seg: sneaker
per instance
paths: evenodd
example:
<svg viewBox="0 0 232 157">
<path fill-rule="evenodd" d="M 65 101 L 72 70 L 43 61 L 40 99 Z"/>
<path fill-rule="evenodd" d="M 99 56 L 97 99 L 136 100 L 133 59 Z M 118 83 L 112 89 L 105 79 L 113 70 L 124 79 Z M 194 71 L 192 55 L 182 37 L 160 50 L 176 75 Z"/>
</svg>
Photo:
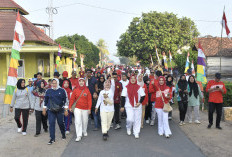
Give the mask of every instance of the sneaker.
<svg viewBox="0 0 232 157">
<path fill-rule="evenodd" d="M 81 137 L 77 137 L 75 141 L 77 142 L 81 141 Z"/>
<path fill-rule="evenodd" d="M 18 128 L 17 132 L 20 133 L 22 132 L 22 128 Z"/>
<path fill-rule="evenodd" d="M 185 125 L 186 124 L 183 120 L 182 124 Z"/>
<path fill-rule="evenodd" d="M 139 135 L 135 135 L 135 139 L 139 139 Z"/>
<path fill-rule="evenodd" d="M 70 134 L 70 131 L 66 131 L 65 133 L 66 135 Z"/>
<path fill-rule="evenodd" d="M 154 126 L 155 121 L 153 119 L 150 123 L 150 126 Z"/>
<path fill-rule="evenodd" d="M 50 145 L 56 142 L 55 141 L 55 140 L 50 139 L 50 142 L 49 140 L 48 145 Z"/>
<path fill-rule="evenodd" d="M 116 124 L 115 130 L 121 129 L 121 126 L 118 124 Z"/>
<path fill-rule="evenodd" d="M 127 130 L 127 135 L 131 136 L 129 135 L 131 135 L 131 131 L 129 130 Z"/>
<path fill-rule="evenodd" d="M 197 124 L 201 124 L 202 123 L 198 120 L 195 120 L 196 125 Z"/>
<path fill-rule="evenodd" d="M 34 136 L 34 137 L 38 137 L 40 133 L 36 133 Z"/>
<path fill-rule="evenodd" d="M 192 124 L 190 123 L 192 123 L 191 119 L 188 123 Z"/>
<path fill-rule="evenodd" d="M 88 136 L 87 132 L 83 134 L 85 138 L 86 137 Z"/>
<path fill-rule="evenodd" d="M 26 136 L 26 132 L 22 132 L 22 135 L 25 136 Z"/>
<path fill-rule="evenodd" d="M 159 134 L 159 136 L 163 136 L 163 134 Z"/>
<path fill-rule="evenodd" d="M 66 138 L 66 136 L 64 134 L 62 137 L 62 140 L 65 140 Z"/>
<path fill-rule="evenodd" d="M 212 125 L 213 124 L 209 124 L 207 128 L 210 129 Z"/>
<path fill-rule="evenodd" d="M 106 141 L 108 137 L 107 138 L 107 134 L 103 134 L 103 140 Z"/>
<path fill-rule="evenodd" d="M 48 131 L 48 129 L 44 129 L 44 132 L 47 133 Z"/>
<path fill-rule="evenodd" d="M 168 117 L 168 120 L 172 120 L 172 117 Z"/>
<path fill-rule="evenodd" d="M 217 129 L 222 130 L 222 127 L 218 126 L 216 126 Z"/>
<path fill-rule="evenodd" d="M 145 123 L 148 124 L 149 124 L 149 120 L 146 120 Z"/>
<path fill-rule="evenodd" d="M 179 125 L 182 126 L 183 124 L 182 120 L 181 122 L 180 120 Z"/>
<path fill-rule="evenodd" d="M 114 125 L 112 122 L 110 128 L 113 128 L 113 124 Z"/>
<path fill-rule="evenodd" d="M 165 135 L 166 138 L 170 138 L 170 135 Z"/>
</svg>

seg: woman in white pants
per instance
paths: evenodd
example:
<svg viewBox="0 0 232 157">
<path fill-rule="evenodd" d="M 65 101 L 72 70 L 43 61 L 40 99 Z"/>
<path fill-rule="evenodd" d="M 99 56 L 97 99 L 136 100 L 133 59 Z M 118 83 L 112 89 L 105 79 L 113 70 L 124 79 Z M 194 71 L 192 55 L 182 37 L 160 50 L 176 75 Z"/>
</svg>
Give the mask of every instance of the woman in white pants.
<svg viewBox="0 0 232 157">
<path fill-rule="evenodd" d="M 131 76 L 131 78 L 129 84 L 128 84 L 125 89 L 124 87 L 121 96 L 122 96 L 122 100 L 121 105 L 122 105 L 121 112 L 125 111 L 124 110 L 124 106 L 125 106 L 127 115 L 126 126 L 128 135 L 131 135 L 131 130 L 133 126 L 133 133 L 136 139 L 138 140 L 141 127 L 142 108 L 142 103 L 145 98 L 145 93 L 143 89 L 137 83 L 136 77 L 135 76 Z"/>
<path fill-rule="evenodd" d="M 102 128 L 103 140 L 105 140 L 106 141 L 109 137 L 108 132 L 110 128 L 111 123 L 114 115 L 114 85 L 115 85 L 113 80 L 106 80 L 104 83 L 104 90 L 101 91 L 99 95 L 99 96 L 95 109 L 95 113 L 99 112 L 98 111 L 99 105 L 100 107 L 101 124 Z"/>
<path fill-rule="evenodd" d="M 77 135 L 76 142 L 81 141 L 82 135 L 87 136 L 88 117 L 88 116 L 91 112 L 92 101 L 92 97 L 90 92 L 88 88 L 86 87 L 84 78 L 79 78 L 78 83 L 79 81 L 79 83 L 78 87 L 76 87 L 71 96 L 69 106 L 69 110 L 72 112 L 74 112 L 75 119 L 76 137 Z M 75 102 L 75 105 L 76 103 L 74 111 L 72 111 L 72 106 Z"/>
<path fill-rule="evenodd" d="M 158 85 L 154 85 L 156 90 L 156 100 L 155 109 L 158 116 L 158 134 L 161 136 L 165 135 L 166 138 L 169 138 L 172 133 L 171 132 L 169 125 L 168 116 L 168 112 L 164 112 L 163 109 L 164 103 L 167 103 L 170 101 L 172 95 L 170 87 L 166 86 L 166 84 L 165 77 L 161 76 L 158 79 Z M 162 99 L 162 96 L 164 98 Z M 165 101 L 163 102 L 163 99 Z"/>
</svg>

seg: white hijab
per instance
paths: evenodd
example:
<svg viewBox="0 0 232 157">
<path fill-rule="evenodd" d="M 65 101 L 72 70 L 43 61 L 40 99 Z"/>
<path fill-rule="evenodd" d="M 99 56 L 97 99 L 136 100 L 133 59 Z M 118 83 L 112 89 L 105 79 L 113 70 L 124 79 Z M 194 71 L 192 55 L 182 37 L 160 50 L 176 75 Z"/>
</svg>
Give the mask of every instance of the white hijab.
<svg viewBox="0 0 232 157">
<path fill-rule="evenodd" d="M 138 73 L 137 80 L 137 84 L 141 87 L 143 88 L 144 86 L 143 76 L 142 79 L 142 80 L 143 81 L 139 82 L 139 79 L 138 79 L 140 75 L 144 75 L 141 73 L 139 75 Z"/>
<path fill-rule="evenodd" d="M 57 83 L 57 87 L 56 88 L 52 87 L 53 90 L 57 90 L 62 87 L 59 86 L 59 80 L 56 78 L 52 79 L 55 80 Z"/>
</svg>

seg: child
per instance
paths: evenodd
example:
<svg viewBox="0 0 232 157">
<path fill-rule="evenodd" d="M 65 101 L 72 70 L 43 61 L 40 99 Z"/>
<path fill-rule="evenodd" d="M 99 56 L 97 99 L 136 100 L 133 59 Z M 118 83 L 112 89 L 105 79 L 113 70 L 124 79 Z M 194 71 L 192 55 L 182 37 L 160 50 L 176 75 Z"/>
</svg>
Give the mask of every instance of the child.
<svg viewBox="0 0 232 157">
<path fill-rule="evenodd" d="M 46 87 L 46 89 L 48 89 L 52 88 L 52 79 L 50 79 L 49 78 L 48 83 Z"/>
<path fill-rule="evenodd" d="M 28 89 L 32 98 L 33 94 L 33 92 L 32 94 L 33 90 L 33 82 L 31 78 L 28 80 L 28 85 L 26 86 Z"/>
<path fill-rule="evenodd" d="M 65 126 L 65 133 L 68 134 L 70 133 L 70 125 L 72 122 L 72 114 L 69 110 L 68 112 L 68 116 L 64 116 Z M 64 80 L 63 83 L 62 89 L 63 88 L 64 88 L 67 94 L 68 98 L 69 101 L 71 96 L 72 92 L 72 91 L 69 87 L 69 81 L 68 80 Z"/>
<path fill-rule="evenodd" d="M 97 113 L 95 113 L 95 108 L 97 103 L 98 97 L 97 92 L 94 92 L 93 95 L 92 102 L 92 106 L 91 111 L 94 118 L 94 123 L 95 127 L 93 131 L 98 131 L 98 128 L 100 128 L 101 122 L 100 118 L 100 114 L 99 109 Z"/>
</svg>

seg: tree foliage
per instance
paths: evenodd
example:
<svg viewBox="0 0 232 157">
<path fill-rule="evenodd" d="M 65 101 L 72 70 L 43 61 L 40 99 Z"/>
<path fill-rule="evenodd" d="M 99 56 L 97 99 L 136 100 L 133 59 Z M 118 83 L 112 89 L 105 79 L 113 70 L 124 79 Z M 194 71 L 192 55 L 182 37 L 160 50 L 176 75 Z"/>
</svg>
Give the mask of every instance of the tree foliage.
<svg viewBox="0 0 232 157">
<path fill-rule="evenodd" d="M 73 49 L 74 47 L 74 42 L 77 50 L 77 55 L 78 57 L 76 62 L 80 65 L 80 54 L 86 55 L 85 56 L 84 63 L 86 67 L 95 67 L 99 62 L 99 49 L 91 42 L 84 36 L 82 35 L 74 34 L 76 35 L 68 36 L 63 36 L 56 39 L 56 43 L 60 43 L 60 45 L 68 48 Z"/>
<path fill-rule="evenodd" d="M 199 34 L 196 27 L 194 23 L 191 19 L 186 17 L 178 18 L 176 14 L 165 12 L 161 13 L 155 12 L 143 13 L 141 17 L 135 17 L 130 24 L 126 32 L 121 35 L 119 41 L 117 41 L 118 53 L 121 56 L 131 57 L 135 55 L 142 64 L 149 65 L 151 61 L 150 56 L 151 54 L 155 62 L 157 59 L 155 53 L 155 46 L 156 46 L 160 55 L 163 50 L 168 55 L 169 49 L 172 53 L 176 53 L 178 49 L 182 47 L 187 45 L 192 46 L 195 42 L 194 40 Z"/>
</svg>

